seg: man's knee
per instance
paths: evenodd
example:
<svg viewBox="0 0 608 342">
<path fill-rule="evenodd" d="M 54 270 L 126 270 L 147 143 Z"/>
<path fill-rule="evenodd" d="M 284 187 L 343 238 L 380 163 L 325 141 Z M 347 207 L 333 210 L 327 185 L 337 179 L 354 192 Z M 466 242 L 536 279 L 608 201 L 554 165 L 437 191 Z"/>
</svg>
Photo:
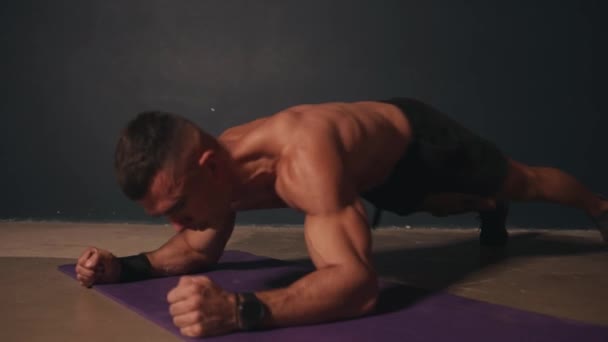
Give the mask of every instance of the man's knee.
<svg viewBox="0 0 608 342">
<path fill-rule="evenodd" d="M 532 200 L 538 198 L 538 179 L 539 177 L 536 168 L 511 160 L 509 163 L 509 167 L 506 179 L 503 188 L 501 196 L 509 199 L 518 200 Z"/>
</svg>

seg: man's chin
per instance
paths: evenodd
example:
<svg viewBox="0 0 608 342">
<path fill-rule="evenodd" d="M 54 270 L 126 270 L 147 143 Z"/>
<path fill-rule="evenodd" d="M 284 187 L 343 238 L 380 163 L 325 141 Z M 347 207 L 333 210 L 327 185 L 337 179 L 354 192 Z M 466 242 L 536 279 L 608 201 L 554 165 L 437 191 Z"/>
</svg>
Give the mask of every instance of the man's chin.
<svg viewBox="0 0 608 342">
<path fill-rule="evenodd" d="M 183 229 L 187 229 L 197 231 L 201 231 L 206 229 L 206 226 L 204 225 L 197 225 L 193 226 L 190 226 Z"/>
<path fill-rule="evenodd" d="M 208 224 L 198 224 L 198 225 L 178 226 L 174 225 L 173 227 L 175 231 L 179 233 L 180 232 L 184 230 L 202 231 L 208 228 L 209 227 Z"/>
</svg>

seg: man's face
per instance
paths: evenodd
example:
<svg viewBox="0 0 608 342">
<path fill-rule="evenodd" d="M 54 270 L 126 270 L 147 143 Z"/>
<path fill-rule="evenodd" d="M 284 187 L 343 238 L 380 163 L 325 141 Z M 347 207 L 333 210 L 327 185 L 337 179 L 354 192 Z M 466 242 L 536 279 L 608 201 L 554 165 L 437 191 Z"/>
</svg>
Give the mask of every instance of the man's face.
<svg viewBox="0 0 608 342">
<path fill-rule="evenodd" d="M 154 177 L 148 193 L 140 202 L 148 213 L 154 216 L 166 216 L 178 232 L 187 229 L 201 230 L 217 226 L 229 212 L 229 199 L 226 195 L 226 188 L 217 175 L 211 170 L 207 164 L 203 165 L 194 164 L 180 170 L 173 168 L 163 168 Z"/>
</svg>

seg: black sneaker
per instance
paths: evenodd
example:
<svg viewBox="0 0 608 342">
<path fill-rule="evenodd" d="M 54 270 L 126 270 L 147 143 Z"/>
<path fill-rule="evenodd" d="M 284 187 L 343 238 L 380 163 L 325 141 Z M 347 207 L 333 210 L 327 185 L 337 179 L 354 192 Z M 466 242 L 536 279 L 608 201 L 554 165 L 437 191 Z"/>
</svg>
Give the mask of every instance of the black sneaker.
<svg viewBox="0 0 608 342">
<path fill-rule="evenodd" d="M 604 242 L 608 243 L 608 212 L 605 212 L 598 217 L 593 219 L 593 220 L 597 228 L 601 234 L 603 238 Z"/>
<path fill-rule="evenodd" d="M 601 234 L 604 241 L 604 242 L 608 243 L 608 212 L 603 212 L 600 216 L 593 218 L 592 219 L 596 227 L 599 231 Z M 606 200 L 606 197 L 602 196 L 603 195 L 598 195 L 602 200 Z"/>
<path fill-rule="evenodd" d="M 479 218 L 481 222 L 480 229 L 480 244 L 483 246 L 505 246 L 508 240 L 508 234 L 506 228 L 506 219 L 508 214 L 509 206 L 508 202 L 504 200 L 497 200 L 495 209 L 480 212 Z"/>
</svg>

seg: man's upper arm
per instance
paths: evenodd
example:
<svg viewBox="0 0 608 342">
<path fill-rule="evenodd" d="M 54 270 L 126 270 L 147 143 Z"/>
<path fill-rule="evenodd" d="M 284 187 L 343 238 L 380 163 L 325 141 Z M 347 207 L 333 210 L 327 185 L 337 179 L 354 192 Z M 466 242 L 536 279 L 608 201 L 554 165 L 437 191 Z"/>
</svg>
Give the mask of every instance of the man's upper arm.
<svg viewBox="0 0 608 342">
<path fill-rule="evenodd" d="M 367 225 L 361 202 L 357 200 L 354 204 L 347 205 L 342 209 L 334 213 L 326 213 L 318 215 L 307 214 L 305 224 L 305 238 L 310 255 L 317 268 L 332 266 L 343 266 L 365 272 L 372 272 L 371 253 L 371 234 Z"/>
<path fill-rule="evenodd" d="M 339 139 L 330 132 L 317 131 L 298 140 L 298 144 L 285 151 L 285 158 L 281 163 L 277 185 L 278 192 L 288 204 L 306 213 L 305 234 L 308 250 L 313 261 L 318 268 L 335 265 L 344 265 L 364 268 L 371 271 L 371 237 L 364 207 L 359 199 L 355 185 L 345 167 Z"/>
</svg>

